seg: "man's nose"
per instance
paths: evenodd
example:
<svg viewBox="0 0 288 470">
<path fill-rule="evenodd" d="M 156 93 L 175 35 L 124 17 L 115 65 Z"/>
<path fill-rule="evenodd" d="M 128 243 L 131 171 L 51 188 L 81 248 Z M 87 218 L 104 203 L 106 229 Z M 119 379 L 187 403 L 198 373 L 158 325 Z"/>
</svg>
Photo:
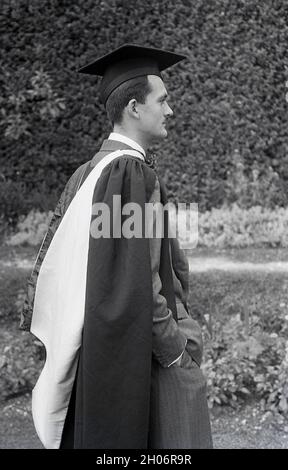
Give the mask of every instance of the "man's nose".
<svg viewBox="0 0 288 470">
<path fill-rule="evenodd" d="M 167 102 L 166 105 L 165 116 L 173 116 L 173 112 L 171 108 L 168 104 Z"/>
</svg>

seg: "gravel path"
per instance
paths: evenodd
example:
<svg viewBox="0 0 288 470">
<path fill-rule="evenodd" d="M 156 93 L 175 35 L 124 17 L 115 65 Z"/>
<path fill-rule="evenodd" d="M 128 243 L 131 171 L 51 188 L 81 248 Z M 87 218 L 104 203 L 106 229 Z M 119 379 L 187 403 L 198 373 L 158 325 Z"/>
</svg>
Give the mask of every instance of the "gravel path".
<svg viewBox="0 0 288 470">
<path fill-rule="evenodd" d="M 234 272 L 252 271 L 259 272 L 288 272 L 288 262 L 284 261 L 264 262 L 265 263 L 232 260 L 225 257 L 200 257 L 188 256 L 189 264 L 189 268 L 191 272 L 205 272 L 213 270 L 229 271 Z M 29 259 L 23 259 L 19 258 L 12 260 L 0 260 L 0 269 L 10 268 L 11 267 L 18 268 L 30 271 L 33 267 L 33 262 Z"/>
<path fill-rule="evenodd" d="M 288 426 L 283 423 L 281 424 L 277 423 L 273 417 L 267 413 L 265 416 L 256 404 L 250 404 L 239 410 L 224 407 L 213 410 L 211 416 L 213 439 L 215 449 L 288 449 Z M 0 404 L 0 449 L 44 449 L 36 434 L 33 423 L 31 413 L 31 399 L 30 394 L 28 394 Z"/>
<path fill-rule="evenodd" d="M 263 263 L 259 263 L 244 261 L 244 262 L 232 260 L 228 258 L 220 257 L 211 258 L 197 257 L 189 257 L 189 268 L 191 272 L 205 272 L 213 270 L 229 271 L 234 272 L 252 271 L 259 272 L 288 272 L 288 262 L 284 261 L 268 262 Z"/>
</svg>

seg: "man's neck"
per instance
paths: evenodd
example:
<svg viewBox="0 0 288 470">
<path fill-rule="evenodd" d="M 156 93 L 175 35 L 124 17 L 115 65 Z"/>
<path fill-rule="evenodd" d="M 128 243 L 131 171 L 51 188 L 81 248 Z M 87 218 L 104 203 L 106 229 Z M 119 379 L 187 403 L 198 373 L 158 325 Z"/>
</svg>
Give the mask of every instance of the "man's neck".
<svg viewBox="0 0 288 470">
<path fill-rule="evenodd" d="M 142 147 L 145 152 L 147 152 L 148 146 L 148 144 L 144 142 L 143 141 L 137 132 L 130 130 L 123 129 L 122 127 L 115 125 L 113 129 L 113 133 L 117 133 L 132 140 L 137 143 L 140 147 Z"/>
</svg>

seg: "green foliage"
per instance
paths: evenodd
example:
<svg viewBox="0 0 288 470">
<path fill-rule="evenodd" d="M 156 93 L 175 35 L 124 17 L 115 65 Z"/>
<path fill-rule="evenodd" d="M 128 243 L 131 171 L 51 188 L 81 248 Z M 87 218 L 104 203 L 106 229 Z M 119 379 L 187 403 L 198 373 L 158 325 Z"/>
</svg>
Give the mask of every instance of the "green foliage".
<svg viewBox="0 0 288 470">
<path fill-rule="evenodd" d="M 0 336 L 1 340 L 0 353 L 0 399 L 6 399 L 15 394 L 24 393 L 31 390 L 35 384 L 41 368 L 43 365 L 43 353 L 41 343 L 30 335 L 23 332 L 15 334 L 1 331 Z"/>
<path fill-rule="evenodd" d="M 249 247 L 279 247 L 286 248 L 288 245 L 288 209 L 278 207 L 273 210 L 257 206 L 246 209 L 241 209 L 236 203 L 229 207 L 228 206 L 217 209 L 213 209 L 198 215 L 198 246 L 201 247 L 227 248 L 232 247 L 238 248 Z M 31 210 L 27 216 L 20 216 L 12 235 L 8 237 L 6 243 L 14 246 L 21 245 L 40 245 L 46 232 L 53 213 L 52 211 L 47 212 L 43 212 L 36 210 Z M 189 248 L 189 241 L 179 235 L 179 240 L 184 248 Z M 171 217 L 172 227 L 175 223 L 175 218 Z M 182 221 L 183 227 L 186 223 L 186 216 Z M 4 223 L 3 228 L 3 233 L 6 226 Z"/>
<path fill-rule="evenodd" d="M 234 406 L 251 398 L 258 400 L 264 409 L 283 414 L 287 419 L 288 415 L 286 407 L 288 382 L 287 365 L 288 330 L 288 317 L 287 313 L 288 299 L 288 280 L 287 275 L 280 273 L 251 273 L 247 272 L 240 274 L 222 273 L 216 272 L 193 274 L 190 279 L 190 298 L 189 303 L 194 316 L 203 324 L 204 341 L 205 345 L 204 354 L 203 371 L 207 379 L 209 404 L 229 405 Z"/>
<path fill-rule="evenodd" d="M 7 240 L 6 243 L 13 246 L 18 245 L 28 245 L 35 246 L 39 245 L 42 241 L 47 230 L 52 216 L 52 211 L 47 213 L 43 213 L 38 211 L 33 210 L 26 216 L 21 216 L 17 225 L 15 234 L 10 236 Z"/>
<path fill-rule="evenodd" d="M 260 165 L 256 160 L 247 174 L 245 170 L 244 160 L 236 150 L 232 162 L 232 167 L 227 173 L 226 190 L 227 204 L 236 203 L 240 207 L 245 209 L 256 206 L 260 206 L 270 208 L 274 208 L 278 205 L 282 205 L 286 203 L 285 193 L 285 189 L 278 173 L 269 166 L 267 170 L 264 165 Z"/>
<path fill-rule="evenodd" d="M 32 209 L 51 210 L 71 174 L 79 165 L 93 156 L 110 129 L 105 113 L 100 104 L 97 91 L 98 81 L 93 77 L 77 74 L 77 68 L 125 42 L 134 42 L 181 52 L 187 55 L 187 59 L 163 74 L 174 113 L 167 140 L 155 148 L 159 156 L 159 167 L 167 183 L 169 197 L 181 201 L 198 202 L 202 212 L 237 200 L 237 190 L 232 183 L 235 173 L 234 157 L 237 152 L 243 163 L 243 174 L 251 184 L 246 195 L 242 189 L 239 204 L 249 207 L 260 202 L 269 206 L 287 205 L 288 156 L 287 151 L 287 104 L 285 100 L 288 61 L 285 23 L 288 7 L 284 1 L 265 0 L 261 3 L 250 0 L 223 0 L 205 1 L 168 0 L 151 3 L 147 0 L 134 0 L 132 9 L 130 1 L 116 0 L 65 0 L 41 2 L 34 0 L 2 0 L 0 19 L 2 44 L 0 117 L 3 136 L 0 154 L 0 187 L 0 213 L 15 221 L 19 215 L 26 214 Z M 263 199 L 263 192 L 256 191 L 253 173 L 256 161 L 259 172 L 258 190 L 266 177 L 270 183 Z M 6 199 L 2 204 L 2 194 Z"/>
<path fill-rule="evenodd" d="M 288 417 L 287 395 L 288 385 L 287 351 L 288 345 L 288 318 L 281 317 L 282 327 L 279 333 L 269 333 L 263 328 L 262 319 L 253 315 L 249 320 L 251 324 L 248 332 L 239 316 L 214 321 L 213 338 L 206 341 L 205 359 L 203 367 L 203 371 L 207 378 L 208 390 L 208 400 L 211 408 L 215 403 L 221 405 L 226 404 L 233 405 L 240 400 L 245 400 L 249 395 L 262 401 L 263 406 L 272 411 L 283 413 Z"/>
<path fill-rule="evenodd" d="M 17 94 L 12 94 L 8 96 L 7 101 L 3 100 L 2 104 L 7 104 L 1 108 L 2 116 L 1 124 L 5 129 L 4 133 L 5 137 L 17 140 L 23 135 L 30 135 L 33 131 L 32 127 L 33 121 L 29 122 L 27 119 L 34 114 L 40 119 L 54 119 L 60 116 L 62 110 L 65 110 L 64 100 L 58 97 L 56 92 L 52 88 L 52 81 L 48 73 L 41 70 L 35 72 L 31 79 L 32 88 L 19 91 Z"/>
<path fill-rule="evenodd" d="M 26 291 L 26 285 L 29 273 L 27 270 L 17 268 L 7 261 L 7 265 L 4 271 L 0 270 L 0 276 L 1 280 L 0 287 L 0 391 L 0 400 L 6 399 L 15 394 L 20 394 L 31 390 L 35 384 L 41 368 L 43 364 L 43 346 L 30 334 L 23 332 L 18 329 L 19 320 Z M 4 252 L 15 250 L 10 247 Z"/>
<path fill-rule="evenodd" d="M 26 289 L 27 275 L 28 275 L 27 271 L 11 266 L 7 263 L 9 265 L 5 267 L 5 276 L 0 272 L 0 280 L 1 278 L 0 287 L 0 325 L 6 322 L 19 321 L 19 315 L 20 313 L 17 309 L 15 302 L 19 301 L 19 293 L 23 292 L 24 289 Z"/>
<path fill-rule="evenodd" d="M 1 215 L 0 216 L 0 243 L 1 245 L 9 229 L 8 223 L 7 219 L 6 221 L 3 214 Z"/>
<path fill-rule="evenodd" d="M 198 227 L 199 233 L 198 242 L 199 246 L 223 248 L 224 247 L 247 247 L 251 246 L 256 247 L 266 246 L 275 247 L 288 247 L 288 208 L 277 208 L 273 210 L 259 206 L 252 207 L 248 209 L 242 209 L 235 203 L 230 207 L 216 208 L 199 215 Z"/>
</svg>

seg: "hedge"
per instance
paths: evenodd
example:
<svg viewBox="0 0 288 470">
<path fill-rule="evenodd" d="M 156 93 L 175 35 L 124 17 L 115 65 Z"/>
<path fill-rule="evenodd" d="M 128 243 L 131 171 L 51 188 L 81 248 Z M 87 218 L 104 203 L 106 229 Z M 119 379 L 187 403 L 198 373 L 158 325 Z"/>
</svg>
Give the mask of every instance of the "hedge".
<svg viewBox="0 0 288 470">
<path fill-rule="evenodd" d="M 278 177 L 277 189 L 268 200 L 267 205 L 287 205 L 288 156 L 287 151 L 287 104 L 285 100 L 288 60 L 286 49 L 288 4 L 282 0 L 264 0 L 260 3 L 252 0 L 165 0 L 153 2 L 146 0 L 84 0 L 2 0 L 2 10 L 0 14 L 0 30 L 2 39 L 1 74 L 1 132 L 3 136 L 0 145 L 0 212 L 7 219 L 16 220 L 20 214 L 26 214 L 32 209 L 49 210 L 53 208 L 69 176 L 79 165 L 93 156 L 110 130 L 105 113 L 98 100 L 98 79 L 78 74 L 76 69 L 127 41 L 154 47 L 160 47 L 186 54 L 188 59 L 164 73 L 174 115 L 170 123 L 168 138 L 156 148 L 161 173 L 165 176 L 169 197 L 198 203 L 201 210 L 207 210 L 235 200 L 235 194 L 231 193 L 231 182 L 239 160 L 243 165 L 243 173 L 250 181 L 255 164 L 260 177 L 265 177 L 270 168 Z"/>
</svg>

